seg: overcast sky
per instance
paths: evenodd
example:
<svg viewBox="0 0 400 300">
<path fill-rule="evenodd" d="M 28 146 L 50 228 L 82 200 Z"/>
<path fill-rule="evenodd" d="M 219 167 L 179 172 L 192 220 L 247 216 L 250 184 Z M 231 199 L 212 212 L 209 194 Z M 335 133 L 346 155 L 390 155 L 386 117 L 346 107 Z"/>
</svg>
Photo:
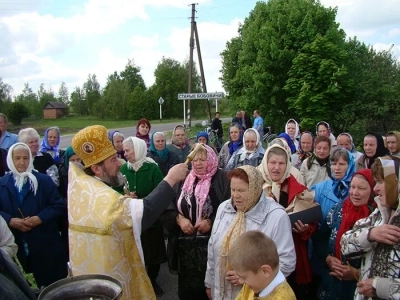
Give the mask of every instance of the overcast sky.
<svg viewBox="0 0 400 300">
<path fill-rule="evenodd" d="M 27 81 L 35 92 L 41 83 L 52 87 L 56 93 L 62 81 L 66 82 L 70 92 L 76 86 L 82 86 L 89 73 L 96 74 L 101 86 L 105 84 L 107 76 L 115 71 L 121 72 L 129 59 L 134 59 L 135 63 L 141 67 L 141 73 L 148 88 L 154 81 L 153 71 L 163 56 L 173 58 L 181 62 L 188 58 L 189 50 L 190 20 L 191 8 L 187 5 L 194 1 L 180 0 L 70 0 L 66 1 L 54 0 L 0 0 L 0 77 L 14 88 L 15 93 L 19 93 Z M 208 91 L 222 91 L 222 85 L 218 79 L 221 65 L 220 53 L 225 47 L 226 42 L 236 35 L 238 26 L 255 6 L 256 0 L 197 0 L 197 22 Z M 337 20 L 349 36 L 354 36 L 380 50 L 387 50 L 394 43 L 392 50 L 400 59 L 400 0 L 320 0 L 326 6 L 338 6 Z"/>
</svg>

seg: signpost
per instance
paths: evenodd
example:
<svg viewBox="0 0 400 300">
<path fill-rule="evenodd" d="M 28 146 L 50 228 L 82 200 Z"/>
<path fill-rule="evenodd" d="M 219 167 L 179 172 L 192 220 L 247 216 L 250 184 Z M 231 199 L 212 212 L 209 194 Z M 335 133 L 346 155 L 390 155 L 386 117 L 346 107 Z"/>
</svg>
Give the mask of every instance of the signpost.
<svg viewBox="0 0 400 300">
<path fill-rule="evenodd" d="M 160 107 L 160 122 L 162 122 L 162 105 L 164 102 L 164 100 L 161 96 L 158 100 Z"/>
<path fill-rule="evenodd" d="M 183 108 L 184 124 L 185 128 L 186 126 L 186 108 L 185 103 L 187 102 L 184 100 L 190 100 L 201 99 L 209 101 L 207 100 L 211 99 L 221 99 L 224 97 L 224 93 L 222 92 L 217 92 L 213 93 L 188 93 L 178 94 L 178 100 L 183 100 L 183 104 L 184 104 Z M 189 115 L 188 118 L 190 118 Z"/>
</svg>

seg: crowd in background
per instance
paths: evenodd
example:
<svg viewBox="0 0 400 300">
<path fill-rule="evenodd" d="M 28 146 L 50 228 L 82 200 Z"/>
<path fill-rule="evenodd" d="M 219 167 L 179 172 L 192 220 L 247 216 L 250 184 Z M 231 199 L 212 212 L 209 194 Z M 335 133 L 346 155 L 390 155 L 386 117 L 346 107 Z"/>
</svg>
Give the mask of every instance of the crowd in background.
<svg viewBox="0 0 400 300">
<path fill-rule="evenodd" d="M 178 275 L 178 295 L 180 299 L 235 299 L 250 286 L 230 265 L 230 251 L 244 232 L 258 230 L 271 239 L 279 259 L 275 276 L 281 276 L 298 299 L 400 299 L 400 282 L 398 253 L 400 236 L 400 219 L 398 210 L 400 159 L 400 132 L 392 131 L 383 136 L 374 132 L 364 135 L 362 152 L 357 151 L 352 136 L 348 133 L 342 133 L 335 137 L 328 123 L 324 121 L 317 123 L 315 133 L 307 131 L 301 132 L 295 119 L 288 120 L 282 133 L 265 148 L 263 144 L 264 124 L 260 113 L 255 110 L 253 123 L 244 111 L 239 111 L 229 126 L 228 133 L 224 133 L 219 112 L 210 126 L 219 143 L 210 143 L 208 133 L 198 132 L 196 142 L 203 144 L 193 157 L 184 125 L 174 127 L 169 145 L 164 132 L 151 132 L 151 123 L 146 119 L 138 120 L 135 133 L 128 137 L 117 131 L 109 131 L 108 136 L 121 162 L 120 172 L 124 177 L 124 185 L 110 184 L 119 194 L 142 200 L 155 189 L 173 166 L 191 159 L 190 171 L 185 179 L 174 187 L 175 195 L 164 212 L 152 226 L 140 235 L 147 274 L 156 295 L 161 296 L 164 288 L 157 284 L 161 263 L 167 262 L 171 272 Z M 60 149 L 61 132 L 56 126 L 45 130 L 43 140 L 34 128 L 24 128 L 17 135 L 7 132 L 7 116 L 0 114 L 0 213 L 16 241 L 4 233 L 0 238 L 0 250 L 11 259 L 16 255 L 25 273 L 32 273 L 38 286 L 46 286 L 67 276 L 67 263 L 69 259 L 68 226 L 68 170 L 71 163 L 84 164 L 71 147 Z M 298 219 L 291 223 L 290 214 L 302 201 L 318 204 L 321 209 L 321 217 L 307 224 Z M 197 248 L 202 250 L 202 255 L 195 255 Z M 228 140 L 221 144 L 225 134 Z"/>
</svg>

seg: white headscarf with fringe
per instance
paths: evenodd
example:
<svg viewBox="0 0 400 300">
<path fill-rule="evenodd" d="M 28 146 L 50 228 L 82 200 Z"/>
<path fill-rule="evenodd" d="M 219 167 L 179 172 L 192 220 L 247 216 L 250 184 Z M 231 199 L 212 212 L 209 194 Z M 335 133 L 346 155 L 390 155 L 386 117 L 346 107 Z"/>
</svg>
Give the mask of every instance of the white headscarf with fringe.
<svg viewBox="0 0 400 300">
<path fill-rule="evenodd" d="M 142 167 L 144 163 L 153 163 L 157 165 L 157 164 L 153 159 L 146 156 L 147 154 L 147 146 L 145 141 L 139 138 L 135 137 L 130 137 L 127 139 L 131 139 L 133 146 L 134 153 L 135 157 L 135 161 L 136 162 L 132 163 L 128 161 L 127 163 L 128 169 L 132 169 L 136 172 L 137 171 Z"/>
<path fill-rule="evenodd" d="M 31 152 L 29 146 L 24 143 L 18 142 L 10 147 L 7 156 L 7 163 L 10 170 L 14 177 L 15 182 L 15 186 L 17 187 L 19 192 L 21 192 L 23 186 L 29 178 L 30 185 L 30 189 L 36 194 L 38 187 L 38 182 L 36 177 L 32 174 L 32 170 L 34 170 L 33 165 L 33 160 Z M 29 163 L 26 171 L 21 173 L 17 170 L 14 164 L 13 159 L 13 152 L 17 148 L 24 148 L 28 151 L 29 159 Z"/>
</svg>

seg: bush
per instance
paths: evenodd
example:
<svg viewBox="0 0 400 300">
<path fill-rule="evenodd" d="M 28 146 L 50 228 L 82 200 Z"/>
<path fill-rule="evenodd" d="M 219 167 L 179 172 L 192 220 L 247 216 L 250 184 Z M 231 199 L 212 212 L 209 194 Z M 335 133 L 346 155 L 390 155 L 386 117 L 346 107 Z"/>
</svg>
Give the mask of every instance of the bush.
<svg viewBox="0 0 400 300">
<path fill-rule="evenodd" d="M 11 103 L 7 110 L 7 115 L 8 119 L 12 122 L 13 125 L 21 125 L 21 122 L 23 118 L 28 118 L 30 115 L 28 108 L 26 108 L 22 103 L 16 102 L 12 102 L 14 103 Z"/>
</svg>

